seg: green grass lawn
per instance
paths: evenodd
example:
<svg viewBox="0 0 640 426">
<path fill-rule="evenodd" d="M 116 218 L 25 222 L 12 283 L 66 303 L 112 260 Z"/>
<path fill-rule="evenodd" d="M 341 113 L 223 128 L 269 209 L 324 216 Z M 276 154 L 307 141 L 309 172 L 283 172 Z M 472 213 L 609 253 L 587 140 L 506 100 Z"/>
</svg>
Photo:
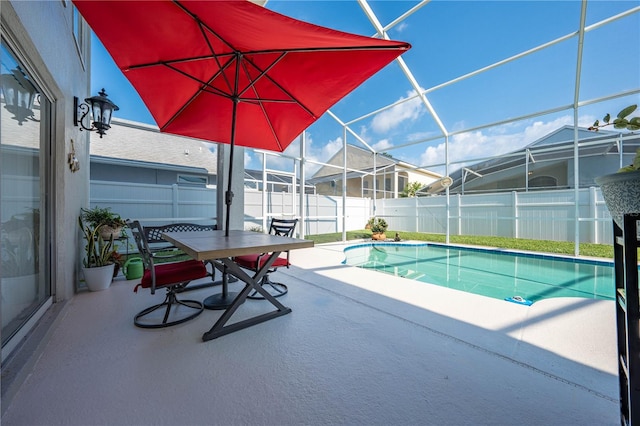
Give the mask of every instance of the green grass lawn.
<svg viewBox="0 0 640 426">
<path fill-rule="evenodd" d="M 451 235 L 449 243 L 502 248 L 558 254 L 574 255 L 574 243 L 553 241 L 509 238 L 485 236 L 463 236 Z M 579 246 L 581 256 L 605 258 L 613 259 L 613 245 L 584 243 Z M 445 234 L 432 234 L 413 232 L 399 232 L 401 240 L 410 240 L 445 243 Z M 306 239 L 312 240 L 317 244 L 342 241 L 342 233 L 332 233 L 330 234 L 306 235 Z M 371 239 L 371 231 L 367 230 L 347 231 L 347 240 Z M 386 231 L 387 238 L 395 236 L 396 231 Z"/>
</svg>

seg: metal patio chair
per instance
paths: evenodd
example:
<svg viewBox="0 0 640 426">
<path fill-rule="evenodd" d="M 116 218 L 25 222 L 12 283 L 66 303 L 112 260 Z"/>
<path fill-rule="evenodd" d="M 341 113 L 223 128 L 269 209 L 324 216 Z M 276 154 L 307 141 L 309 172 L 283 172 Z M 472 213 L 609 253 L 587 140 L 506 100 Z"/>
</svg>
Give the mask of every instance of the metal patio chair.
<svg viewBox="0 0 640 426">
<path fill-rule="evenodd" d="M 285 251 L 285 256 L 281 256 L 277 258 L 269 270 L 264 276 L 261 281 L 262 287 L 275 297 L 282 296 L 288 292 L 287 286 L 281 283 L 270 281 L 269 274 L 276 271 L 280 267 L 284 267 L 289 268 L 290 264 L 289 259 L 289 251 Z M 298 221 L 298 219 L 277 219 L 273 218 L 271 222 L 269 232 L 272 234 L 292 238 Z M 257 272 L 263 264 L 269 257 L 270 253 L 261 253 L 234 257 L 234 260 L 238 265 L 245 269 L 251 270 Z M 253 299 L 265 299 L 256 291 L 254 291 L 247 297 Z"/>
<path fill-rule="evenodd" d="M 127 224 L 136 242 L 145 270 L 140 283 L 134 289 L 135 293 L 141 287 L 150 289 L 151 294 L 155 294 L 156 290 L 162 288 L 166 289 L 166 296 L 163 302 L 149 307 L 136 314 L 134 320 L 135 325 L 142 328 L 161 328 L 179 324 L 192 319 L 201 314 L 204 309 L 203 303 L 195 300 L 184 300 L 178 299 L 177 294 L 183 291 L 191 281 L 205 277 L 209 274 L 203 261 L 191 260 L 154 264 L 154 256 L 146 237 L 145 228 L 137 221 L 129 221 Z M 164 308 L 164 314 L 159 318 L 151 314 Z"/>
</svg>

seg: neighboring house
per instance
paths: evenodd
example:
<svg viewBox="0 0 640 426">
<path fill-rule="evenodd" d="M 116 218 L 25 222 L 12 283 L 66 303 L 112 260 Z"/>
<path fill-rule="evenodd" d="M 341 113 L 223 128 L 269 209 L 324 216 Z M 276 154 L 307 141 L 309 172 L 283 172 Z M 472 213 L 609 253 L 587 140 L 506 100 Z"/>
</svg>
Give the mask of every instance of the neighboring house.
<svg viewBox="0 0 640 426">
<path fill-rule="evenodd" d="M 453 182 L 449 189 L 450 193 L 469 193 L 507 191 L 522 191 L 548 189 L 565 189 L 574 187 L 574 127 L 566 125 L 517 151 L 464 167 L 450 174 Z M 579 151 L 578 176 L 580 188 L 595 186 L 594 177 L 615 172 L 621 165 L 630 164 L 633 160 L 636 151 L 640 146 L 640 134 L 624 134 L 626 139 L 620 144 L 618 132 L 603 130 L 593 132 L 583 128 L 578 128 Z M 623 147 L 620 151 L 619 145 Z"/>
<path fill-rule="evenodd" d="M 374 174 L 375 176 L 375 190 L 377 194 L 376 198 L 397 198 L 409 183 L 418 182 L 428 185 L 442 177 L 441 175 L 398 160 L 387 154 L 375 154 L 367 150 L 351 145 L 347 145 L 347 196 L 373 198 L 374 190 Z M 333 166 L 324 165 L 307 182 L 314 185 L 318 194 L 327 195 L 342 195 L 343 166 L 343 148 L 326 163 Z M 374 166 L 374 154 L 376 157 Z"/>
<path fill-rule="evenodd" d="M 90 179 L 104 181 L 122 181 L 126 182 L 170 185 L 174 184 L 203 186 L 216 183 L 217 157 L 214 144 L 200 140 L 160 132 L 157 127 L 114 118 L 107 137 L 101 139 L 94 132 L 91 136 L 91 162 Z"/>
</svg>

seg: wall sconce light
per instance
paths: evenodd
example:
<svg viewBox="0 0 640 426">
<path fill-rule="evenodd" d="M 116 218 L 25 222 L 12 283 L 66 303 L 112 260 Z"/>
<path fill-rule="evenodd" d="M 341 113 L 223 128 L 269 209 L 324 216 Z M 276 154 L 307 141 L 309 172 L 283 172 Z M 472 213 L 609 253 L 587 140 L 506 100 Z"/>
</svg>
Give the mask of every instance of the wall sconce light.
<svg viewBox="0 0 640 426">
<path fill-rule="evenodd" d="M 33 108 L 34 101 L 38 95 L 38 91 L 25 74 L 20 67 L 17 67 L 9 73 L 1 75 L 0 80 L 6 109 L 14 115 L 13 119 L 17 120 L 20 126 L 27 120 L 34 121 L 39 121 L 34 117 Z"/>
<path fill-rule="evenodd" d="M 88 131 L 95 131 L 102 137 L 110 127 L 110 124 L 113 112 L 119 110 L 119 107 L 106 97 L 108 96 L 103 88 L 96 96 L 85 99 L 85 103 L 79 103 L 78 97 L 74 97 L 74 108 L 75 112 L 74 119 L 74 125 Z M 90 127 L 84 126 L 84 119 L 91 111 L 93 120 Z"/>
</svg>

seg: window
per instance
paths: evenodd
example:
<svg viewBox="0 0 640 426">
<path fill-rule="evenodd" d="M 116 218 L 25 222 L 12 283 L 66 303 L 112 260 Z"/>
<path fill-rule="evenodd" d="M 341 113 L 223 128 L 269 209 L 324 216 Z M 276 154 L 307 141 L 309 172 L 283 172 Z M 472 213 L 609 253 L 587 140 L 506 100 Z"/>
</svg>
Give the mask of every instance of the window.
<svg viewBox="0 0 640 426">
<path fill-rule="evenodd" d="M 76 46 L 79 56 L 83 64 L 85 63 L 85 54 L 87 47 L 85 40 L 84 33 L 84 21 L 82 17 L 75 6 L 72 6 L 72 12 L 73 16 L 72 17 L 73 33 Z"/>
<path fill-rule="evenodd" d="M 408 178 L 403 176 L 398 176 L 398 190 L 401 191 L 405 189 L 409 183 L 408 180 Z"/>
<path fill-rule="evenodd" d="M 529 188 L 557 188 L 557 178 L 550 176 L 542 176 L 537 176 L 533 178 L 529 179 Z"/>
<path fill-rule="evenodd" d="M 190 175 L 180 175 L 180 173 L 177 177 L 177 183 L 180 185 L 189 185 L 206 186 L 207 182 L 207 177 L 202 176 Z"/>
</svg>

